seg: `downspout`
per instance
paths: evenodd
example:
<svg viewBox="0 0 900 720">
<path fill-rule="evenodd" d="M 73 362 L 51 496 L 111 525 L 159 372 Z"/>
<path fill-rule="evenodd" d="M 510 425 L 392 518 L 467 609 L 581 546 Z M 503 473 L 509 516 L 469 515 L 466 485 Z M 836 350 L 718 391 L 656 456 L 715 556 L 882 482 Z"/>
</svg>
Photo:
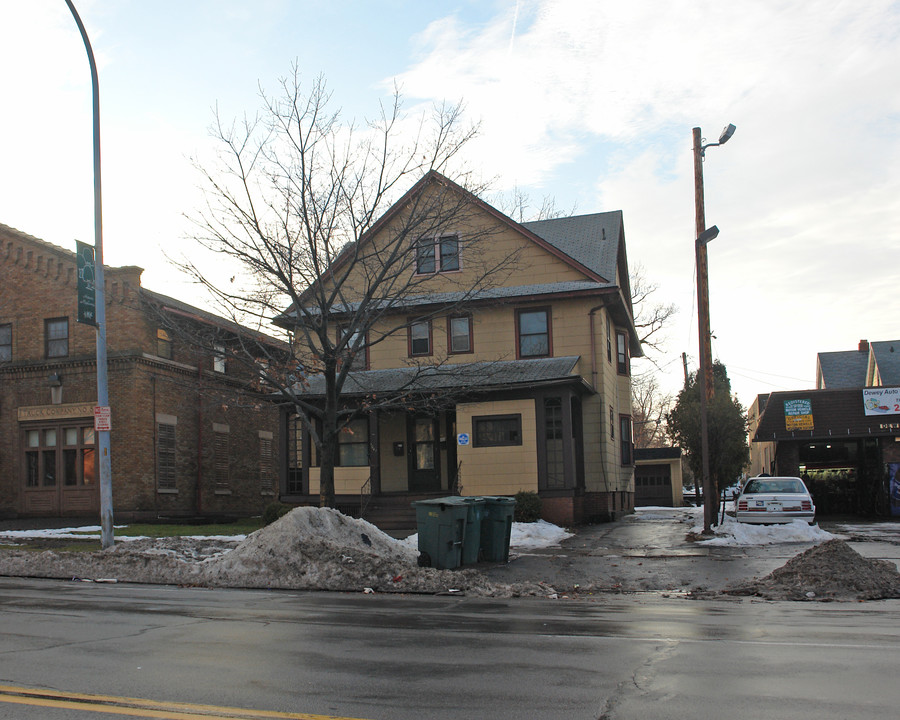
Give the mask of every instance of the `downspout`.
<svg viewBox="0 0 900 720">
<path fill-rule="evenodd" d="M 196 499 L 196 511 L 198 516 L 202 514 L 202 483 L 203 473 L 202 452 L 203 448 L 202 439 L 202 421 L 203 417 L 202 408 L 202 367 L 198 358 L 198 361 L 197 418 L 197 476 Z"/>
<path fill-rule="evenodd" d="M 151 405 L 153 436 L 153 455 L 155 474 L 156 491 L 154 497 L 157 517 L 159 517 L 160 509 L 160 495 L 158 491 L 159 485 L 159 444 L 157 414 L 157 378 L 155 374 L 151 373 L 150 377 L 151 389 Z"/>
<path fill-rule="evenodd" d="M 595 313 L 599 310 L 605 308 L 605 303 L 592 308 L 589 312 L 590 330 L 591 360 L 591 385 L 596 393 L 598 390 L 598 374 L 596 344 Z M 605 457 L 601 457 L 600 467 L 602 471 L 605 491 L 609 496 L 610 489 Z M 604 410 L 603 402 L 601 405 L 601 419 L 603 418 Z M 609 501 L 607 496 L 607 507 Z"/>
<path fill-rule="evenodd" d="M 591 360 L 591 386 L 596 392 L 598 385 L 598 375 L 596 345 L 595 312 L 604 308 L 606 304 L 602 304 L 592 308 L 589 312 L 590 332 Z"/>
</svg>

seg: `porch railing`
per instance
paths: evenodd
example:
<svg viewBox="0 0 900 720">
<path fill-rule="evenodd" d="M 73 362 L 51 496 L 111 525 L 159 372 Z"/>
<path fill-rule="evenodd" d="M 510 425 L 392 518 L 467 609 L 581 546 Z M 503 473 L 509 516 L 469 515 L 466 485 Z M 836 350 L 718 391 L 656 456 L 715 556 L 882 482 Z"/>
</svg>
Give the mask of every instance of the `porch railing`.
<svg viewBox="0 0 900 720">
<path fill-rule="evenodd" d="M 372 495 L 371 488 L 372 490 L 371 475 L 360 488 L 360 506 L 359 515 L 360 519 L 363 519 L 366 511 L 371 500 Z"/>
<path fill-rule="evenodd" d="M 454 476 L 451 479 L 448 489 L 451 495 L 461 495 L 463 487 L 461 483 L 461 474 L 462 460 L 457 465 Z"/>
</svg>

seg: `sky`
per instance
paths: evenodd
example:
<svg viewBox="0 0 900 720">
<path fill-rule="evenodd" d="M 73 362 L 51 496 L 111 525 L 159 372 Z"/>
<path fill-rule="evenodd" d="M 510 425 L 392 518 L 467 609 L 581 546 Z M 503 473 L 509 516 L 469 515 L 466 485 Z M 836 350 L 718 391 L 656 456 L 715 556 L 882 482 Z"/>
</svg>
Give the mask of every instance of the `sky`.
<svg viewBox="0 0 900 720">
<path fill-rule="evenodd" d="M 726 365 L 737 397 L 746 408 L 759 393 L 814 387 L 816 352 L 856 349 L 860 340 L 900 339 L 900 1 L 757 0 L 739 4 L 694 0 L 477 0 L 452 2 L 336 0 L 75 0 L 99 65 L 105 264 L 144 267 L 143 286 L 204 306 L 207 301 L 166 259 L 191 250 L 189 218 L 201 207 L 200 178 L 191 158 L 207 159 L 215 146 L 209 132 L 216 111 L 226 121 L 259 111 L 261 88 L 271 93 L 296 62 L 304 79 L 324 75 L 344 118 L 362 122 L 399 86 L 410 112 L 442 101 L 464 102 L 468 121 L 480 123 L 480 135 L 468 148 L 466 160 L 500 194 L 520 188 L 539 206 L 545 196 L 574 214 L 623 210 L 629 265 L 658 287 L 651 300 L 677 305 L 664 352 L 656 356 L 664 389 L 676 393 L 683 381 L 682 352 L 693 371 L 698 358 L 692 127 L 713 143 L 729 122 L 738 128 L 728 144 L 707 149 L 704 167 L 706 221 L 721 231 L 708 247 L 713 356 Z M 94 236 L 90 73 L 82 40 L 64 0 L 1 1 L 0 16 L 0 222 L 68 249 Z"/>
</svg>

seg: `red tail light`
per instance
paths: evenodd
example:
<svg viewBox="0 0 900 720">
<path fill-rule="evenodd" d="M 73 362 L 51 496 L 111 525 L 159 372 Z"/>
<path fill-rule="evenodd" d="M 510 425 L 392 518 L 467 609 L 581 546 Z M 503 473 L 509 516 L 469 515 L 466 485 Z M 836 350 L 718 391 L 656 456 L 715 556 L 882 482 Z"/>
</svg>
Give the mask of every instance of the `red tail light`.
<svg viewBox="0 0 900 720">
<path fill-rule="evenodd" d="M 810 511 L 812 510 L 812 506 L 811 502 L 807 500 L 803 500 L 801 503 L 801 507 L 802 511 Z"/>
<path fill-rule="evenodd" d="M 748 502 L 745 500 L 740 500 L 738 504 L 738 510 L 741 511 L 748 511 Z"/>
</svg>

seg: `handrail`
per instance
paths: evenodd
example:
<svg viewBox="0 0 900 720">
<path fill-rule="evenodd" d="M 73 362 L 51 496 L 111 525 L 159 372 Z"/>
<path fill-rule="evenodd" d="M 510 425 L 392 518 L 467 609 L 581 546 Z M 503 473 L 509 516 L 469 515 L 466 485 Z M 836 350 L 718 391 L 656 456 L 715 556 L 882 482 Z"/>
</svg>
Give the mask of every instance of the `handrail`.
<svg viewBox="0 0 900 720">
<path fill-rule="evenodd" d="M 372 495 L 371 489 L 372 485 L 370 476 L 361 487 L 360 492 L 360 508 L 359 515 L 360 519 L 363 519 L 371 499 Z"/>
<path fill-rule="evenodd" d="M 461 495 L 463 487 L 460 481 L 461 475 L 462 460 L 457 465 L 455 473 L 449 484 L 448 491 L 453 495 Z"/>
</svg>

